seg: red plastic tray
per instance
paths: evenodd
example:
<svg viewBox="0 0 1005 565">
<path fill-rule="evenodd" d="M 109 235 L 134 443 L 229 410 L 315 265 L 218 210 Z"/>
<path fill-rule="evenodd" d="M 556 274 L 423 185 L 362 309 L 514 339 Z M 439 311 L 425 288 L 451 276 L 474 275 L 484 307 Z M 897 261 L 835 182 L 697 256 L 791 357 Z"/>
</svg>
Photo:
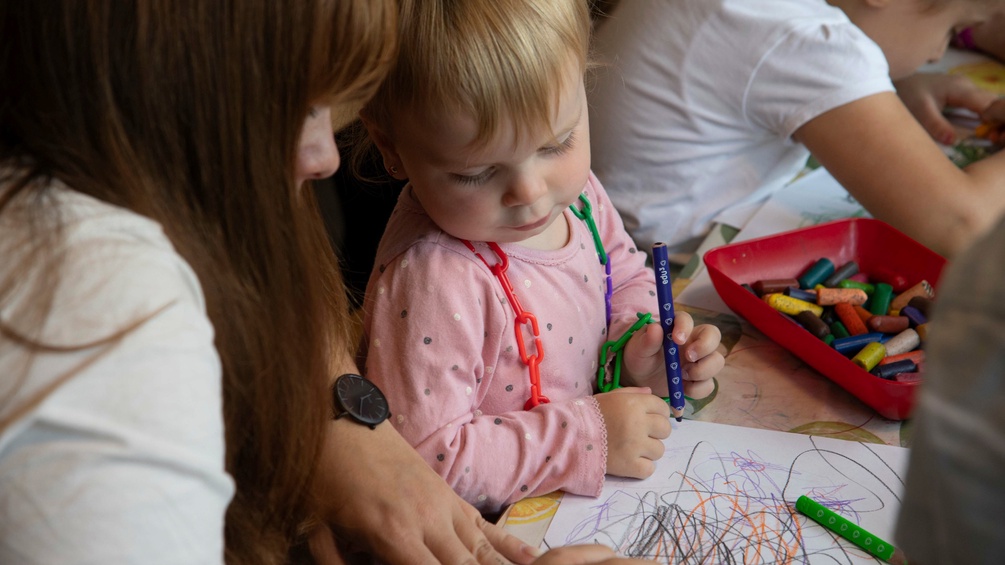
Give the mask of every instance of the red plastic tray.
<svg viewBox="0 0 1005 565">
<path fill-rule="evenodd" d="M 936 287 L 946 260 L 884 222 L 866 217 L 836 221 L 719 247 L 709 251 L 703 256 L 714 287 L 727 305 L 766 335 L 885 417 L 901 421 L 911 415 L 918 383 L 900 383 L 879 378 L 870 374 L 772 308 L 740 285 L 770 278 L 795 278 L 821 257 L 827 257 L 837 266 L 854 259 L 866 275 L 882 272 L 895 273 L 906 278 L 910 286 L 924 279 Z"/>
</svg>

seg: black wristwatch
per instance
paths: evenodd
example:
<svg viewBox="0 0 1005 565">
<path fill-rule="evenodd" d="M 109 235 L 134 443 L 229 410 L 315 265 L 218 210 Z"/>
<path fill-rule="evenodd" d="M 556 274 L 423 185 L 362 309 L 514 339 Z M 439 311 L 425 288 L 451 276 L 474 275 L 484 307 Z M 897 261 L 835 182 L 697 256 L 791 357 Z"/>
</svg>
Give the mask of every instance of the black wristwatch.
<svg viewBox="0 0 1005 565">
<path fill-rule="evenodd" d="M 332 390 L 334 415 L 336 419 L 346 416 L 373 429 L 379 424 L 390 417 L 389 407 L 385 396 L 373 382 L 357 374 L 344 374 L 336 378 Z"/>
</svg>

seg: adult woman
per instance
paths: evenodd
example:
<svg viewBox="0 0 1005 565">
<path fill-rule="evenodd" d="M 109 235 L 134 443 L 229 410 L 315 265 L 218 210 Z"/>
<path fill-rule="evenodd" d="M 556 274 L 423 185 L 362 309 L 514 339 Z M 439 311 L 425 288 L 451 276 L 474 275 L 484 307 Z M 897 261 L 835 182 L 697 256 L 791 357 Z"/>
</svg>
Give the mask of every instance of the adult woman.
<svg viewBox="0 0 1005 565">
<path fill-rule="evenodd" d="M 307 517 L 325 520 L 337 534 L 351 532 L 371 551 L 390 560 L 498 560 L 469 507 L 454 498 L 436 496 L 448 490 L 385 424 L 374 431 L 345 420 L 331 421 L 330 377 L 352 370 L 343 290 L 311 194 L 298 181 L 331 172 L 295 164 L 303 121 L 310 114 L 359 104 L 381 79 L 394 47 L 391 1 L 258 1 L 70 0 L 0 3 L 0 278 L 0 562 L 208 563 L 277 563 L 302 539 Z M 490 529 L 491 541 L 510 558 L 528 561 L 518 542 Z M 413 504 L 428 513 L 406 514 Z"/>
</svg>

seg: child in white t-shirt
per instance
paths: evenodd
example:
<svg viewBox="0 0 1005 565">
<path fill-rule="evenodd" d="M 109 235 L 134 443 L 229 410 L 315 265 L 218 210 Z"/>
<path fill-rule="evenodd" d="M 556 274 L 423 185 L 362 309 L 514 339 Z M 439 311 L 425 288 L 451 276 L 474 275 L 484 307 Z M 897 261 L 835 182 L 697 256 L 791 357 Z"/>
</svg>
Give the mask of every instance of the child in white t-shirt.
<svg viewBox="0 0 1005 565">
<path fill-rule="evenodd" d="M 591 92 L 594 167 L 637 243 L 644 247 L 658 240 L 668 242 L 676 252 L 692 252 L 715 221 L 740 227 L 766 197 L 794 178 L 811 153 L 875 218 L 882 219 L 942 254 L 952 255 L 993 224 L 1005 205 L 1005 152 L 959 170 L 931 137 L 952 142 L 952 129 L 939 112 L 944 106 L 960 106 L 982 113 L 997 98 L 961 77 L 923 77 L 896 85 L 920 94 L 924 128 L 899 99 L 893 81 L 907 77 L 923 64 L 941 57 L 953 32 L 984 20 L 1002 0 L 757 0 L 623 0 L 598 29 L 595 43 L 598 57 L 606 65 Z"/>
</svg>

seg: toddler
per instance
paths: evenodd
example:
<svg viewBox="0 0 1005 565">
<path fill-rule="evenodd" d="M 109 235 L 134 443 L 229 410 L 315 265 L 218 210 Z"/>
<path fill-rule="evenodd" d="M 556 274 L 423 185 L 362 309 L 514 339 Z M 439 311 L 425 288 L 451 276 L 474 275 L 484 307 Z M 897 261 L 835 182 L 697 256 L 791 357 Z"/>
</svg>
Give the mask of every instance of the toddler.
<svg viewBox="0 0 1005 565">
<path fill-rule="evenodd" d="M 668 404 L 657 396 L 667 393 L 660 324 L 642 325 L 637 314 L 656 310 L 655 279 L 590 168 L 588 112 L 584 82 L 590 30 L 588 4 L 580 0 L 420 0 L 403 5 L 400 56 L 391 75 L 361 115 L 391 177 L 408 180 L 382 238 L 364 301 L 365 369 L 388 396 L 394 426 L 461 495 L 487 513 L 519 499 L 556 490 L 599 496 L 605 473 L 633 477 L 649 476 L 671 430 Z M 713 391 L 713 375 L 723 367 L 719 330 L 679 312 L 673 339 L 680 345 L 687 396 L 704 397 Z M 594 394 L 609 387 L 599 357 L 600 347 L 637 327 L 623 347 L 620 380 L 630 387 Z"/>
</svg>

